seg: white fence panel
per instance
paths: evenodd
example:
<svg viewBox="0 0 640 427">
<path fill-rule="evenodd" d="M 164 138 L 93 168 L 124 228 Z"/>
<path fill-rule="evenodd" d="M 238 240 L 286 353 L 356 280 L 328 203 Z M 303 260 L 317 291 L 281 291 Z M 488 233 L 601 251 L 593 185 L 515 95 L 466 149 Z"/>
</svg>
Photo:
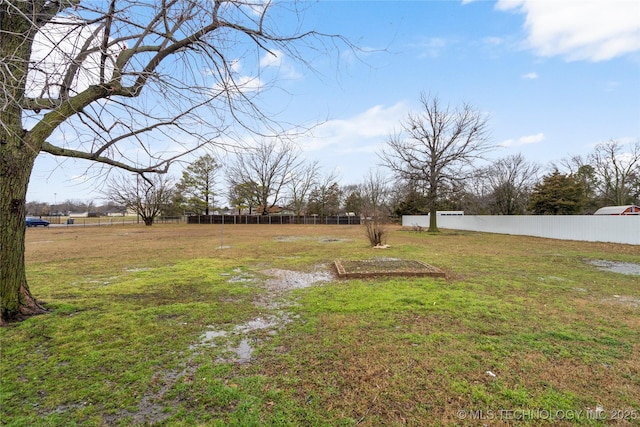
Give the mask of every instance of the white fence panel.
<svg viewBox="0 0 640 427">
<path fill-rule="evenodd" d="M 532 236 L 557 239 L 602 242 L 607 242 L 640 245 L 640 216 L 583 216 L 571 215 L 563 216 L 541 215 L 503 216 L 471 215 L 463 216 L 437 216 L 438 227 L 443 228 L 494 233 Z M 429 215 L 404 215 L 402 219 L 402 225 L 406 227 L 429 227 Z"/>
</svg>

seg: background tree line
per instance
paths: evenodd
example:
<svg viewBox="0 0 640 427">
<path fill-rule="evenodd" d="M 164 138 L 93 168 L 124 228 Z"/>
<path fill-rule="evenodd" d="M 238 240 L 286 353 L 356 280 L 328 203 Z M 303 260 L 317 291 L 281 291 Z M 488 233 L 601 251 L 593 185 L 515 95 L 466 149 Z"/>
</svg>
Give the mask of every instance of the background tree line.
<svg viewBox="0 0 640 427">
<path fill-rule="evenodd" d="M 428 186 L 422 179 L 385 175 L 386 167 L 373 170 L 359 183 L 343 183 L 335 172 L 324 173 L 318 163 L 303 160 L 301 152 L 289 143 L 269 141 L 258 144 L 255 150 L 232 156 L 203 155 L 185 168 L 179 181 L 168 176 L 146 178 L 134 175 L 112 179 L 103 196 L 108 202 L 98 207 L 94 201 L 88 202 L 69 200 L 53 205 L 31 201 L 26 208 L 30 215 L 65 215 L 69 212 L 112 212 L 119 209 L 137 213 L 143 216 L 225 213 L 267 214 L 284 210 L 299 216 L 308 215 L 329 216 L 349 213 L 371 217 L 373 212 L 389 217 L 430 213 Z M 601 206 L 640 204 L 640 142 L 624 145 L 621 141 L 611 140 L 597 145 L 587 157 L 570 157 L 548 165 L 546 173 L 542 165 L 528 161 L 520 154 L 499 158 L 469 169 L 463 184 L 453 180 L 443 181 L 435 201 L 436 210 L 461 210 L 468 214 L 514 215 L 533 214 L 592 214 Z M 149 211 L 151 205 L 158 209 Z"/>
</svg>

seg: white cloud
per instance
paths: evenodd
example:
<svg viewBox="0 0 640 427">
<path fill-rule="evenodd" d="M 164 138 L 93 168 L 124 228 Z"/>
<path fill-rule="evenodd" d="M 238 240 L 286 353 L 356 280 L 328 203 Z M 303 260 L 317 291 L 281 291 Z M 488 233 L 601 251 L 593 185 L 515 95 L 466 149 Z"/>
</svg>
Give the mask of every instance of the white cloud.
<svg viewBox="0 0 640 427">
<path fill-rule="evenodd" d="M 483 44 L 494 47 L 494 46 L 498 46 L 503 45 L 505 41 L 502 37 L 490 36 L 482 39 L 483 43 Z"/>
<path fill-rule="evenodd" d="M 261 69 L 272 68 L 278 68 L 281 78 L 290 79 L 298 79 L 303 77 L 286 59 L 286 54 L 282 51 L 277 49 L 265 53 L 260 59 L 259 65 Z"/>
<path fill-rule="evenodd" d="M 330 120 L 318 127 L 312 137 L 302 142 L 302 146 L 305 151 L 322 150 L 332 146 L 332 150 L 342 152 L 368 152 L 375 151 L 379 143 L 383 142 L 386 138 L 406 115 L 409 110 L 407 105 L 401 102 L 387 108 L 377 105 L 372 107 L 358 115 L 347 119 Z"/>
<path fill-rule="evenodd" d="M 539 78 L 538 74 L 535 72 L 530 72 L 520 76 L 524 79 L 529 80 L 534 80 Z"/>
<path fill-rule="evenodd" d="M 553 1 L 533 0 L 497 0 L 496 9 L 502 11 L 513 10 L 526 15 L 525 27 L 528 33 L 527 45 L 540 56 L 562 56 L 569 60 L 580 60 L 601 61 L 610 59 L 640 50 L 640 3 L 632 0 L 583 0 L 579 1 L 557 0 Z"/>
<path fill-rule="evenodd" d="M 443 38 L 435 37 L 431 37 L 422 40 L 418 42 L 417 46 L 420 51 L 421 49 L 421 55 L 425 57 L 434 58 L 439 57 L 441 53 L 450 43 L 449 41 Z"/>
<path fill-rule="evenodd" d="M 503 147 L 514 147 L 538 143 L 544 140 L 544 133 L 539 133 L 534 135 L 525 136 L 515 139 L 509 139 L 497 145 Z"/>
<path fill-rule="evenodd" d="M 266 52 L 260 60 L 259 64 L 261 68 L 272 67 L 279 67 L 282 63 L 283 52 L 279 50 L 274 50 L 270 52 Z"/>
</svg>

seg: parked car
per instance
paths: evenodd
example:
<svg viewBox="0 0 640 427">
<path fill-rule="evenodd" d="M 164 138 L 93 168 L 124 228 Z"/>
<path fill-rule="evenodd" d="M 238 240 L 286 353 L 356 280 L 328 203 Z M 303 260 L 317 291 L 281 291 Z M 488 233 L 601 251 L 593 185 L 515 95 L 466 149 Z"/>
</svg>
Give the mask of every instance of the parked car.
<svg viewBox="0 0 640 427">
<path fill-rule="evenodd" d="M 26 217 L 26 226 L 29 227 L 45 226 L 46 227 L 50 225 L 49 221 L 43 220 L 39 218 Z"/>
</svg>

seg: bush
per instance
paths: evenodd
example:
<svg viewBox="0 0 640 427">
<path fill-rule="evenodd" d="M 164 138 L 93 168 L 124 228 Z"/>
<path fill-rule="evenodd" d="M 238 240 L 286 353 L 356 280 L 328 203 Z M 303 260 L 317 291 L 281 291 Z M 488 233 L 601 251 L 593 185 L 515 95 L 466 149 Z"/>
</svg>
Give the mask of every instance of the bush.
<svg viewBox="0 0 640 427">
<path fill-rule="evenodd" d="M 385 224 L 377 217 L 373 217 L 371 218 L 366 218 L 364 221 L 365 226 L 366 234 L 372 246 L 381 246 L 386 244 L 387 230 Z"/>
</svg>

